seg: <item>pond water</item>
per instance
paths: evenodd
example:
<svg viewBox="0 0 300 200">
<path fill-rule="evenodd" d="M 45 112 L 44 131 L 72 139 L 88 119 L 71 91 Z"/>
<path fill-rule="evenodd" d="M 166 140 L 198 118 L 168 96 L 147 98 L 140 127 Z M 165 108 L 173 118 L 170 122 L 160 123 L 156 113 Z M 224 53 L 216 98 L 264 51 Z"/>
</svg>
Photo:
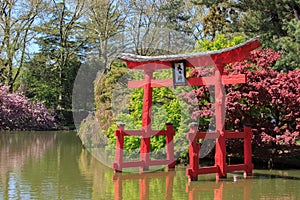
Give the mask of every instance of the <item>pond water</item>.
<svg viewBox="0 0 300 200">
<path fill-rule="evenodd" d="M 101 199 L 126 199 L 130 200 L 139 199 L 147 200 L 148 199 L 162 200 L 169 199 L 231 199 L 260 199 L 264 200 L 273 199 L 300 199 L 300 192 L 299 188 L 300 180 L 300 170 L 254 170 L 254 176 L 244 180 L 242 173 L 229 173 L 227 179 L 216 182 L 214 174 L 208 175 L 200 175 L 197 182 L 188 183 L 184 166 L 177 166 L 175 171 L 166 172 L 162 171 L 140 174 L 122 174 L 114 175 L 113 170 L 102 164 L 92 156 L 86 149 L 82 147 L 81 143 L 75 132 L 24 132 L 20 133 L 0 133 L 0 175 L 1 179 L 0 184 L 0 199 Z"/>
</svg>

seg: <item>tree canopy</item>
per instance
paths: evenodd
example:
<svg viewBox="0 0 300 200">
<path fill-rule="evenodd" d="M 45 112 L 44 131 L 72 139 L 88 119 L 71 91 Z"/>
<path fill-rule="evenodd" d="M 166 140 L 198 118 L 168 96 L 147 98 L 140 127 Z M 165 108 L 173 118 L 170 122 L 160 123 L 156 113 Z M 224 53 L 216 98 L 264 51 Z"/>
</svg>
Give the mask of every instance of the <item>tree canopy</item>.
<svg viewBox="0 0 300 200">
<path fill-rule="evenodd" d="M 246 40 L 259 34 L 264 48 L 269 48 L 281 53 L 281 57 L 271 68 L 277 71 L 281 70 L 288 72 L 299 68 L 300 37 L 300 24 L 299 20 L 300 8 L 300 0 L 276 0 L 272 1 L 262 0 L 258 3 L 253 0 L 191 0 L 187 1 L 149 0 L 128 0 L 124 1 L 118 0 L 53 0 L 3 0 L 0 4 L 0 83 L 9 86 L 10 91 L 21 91 L 32 100 L 42 101 L 49 108 L 56 110 L 72 110 L 72 90 L 78 70 L 85 65 L 91 59 L 99 62 L 99 70 L 106 79 L 111 70 L 117 73 L 125 73 L 115 55 L 121 52 L 127 52 L 142 55 L 155 55 L 185 53 L 193 51 L 205 51 L 227 46 L 226 41 L 231 38 L 240 38 L 234 43 L 238 43 L 241 38 Z M 210 49 L 201 48 L 207 44 L 211 44 Z"/>
</svg>

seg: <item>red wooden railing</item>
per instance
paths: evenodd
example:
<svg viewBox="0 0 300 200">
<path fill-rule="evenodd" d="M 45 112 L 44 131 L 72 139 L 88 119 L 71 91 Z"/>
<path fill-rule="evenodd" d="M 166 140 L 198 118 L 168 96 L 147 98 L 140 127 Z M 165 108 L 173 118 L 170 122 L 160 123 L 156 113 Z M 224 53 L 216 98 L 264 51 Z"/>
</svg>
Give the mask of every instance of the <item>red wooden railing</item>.
<svg viewBox="0 0 300 200">
<path fill-rule="evenodd" d="M 196 181 L 199 174 L 204 174 L 215 173 L 217 174 L 217 178 L 221 178 L 226 177 L 228 172 L 244 170 L 244 177 L 252 175 L 253 166 L 252 161 L 252 149 L 251 140 L 253 135 L 249 126 L 245 126 L 243 132 L 236 132 L 224 131 L 222 135 L 220 132 L 198 132 L 198 127 L 197 123 L 190 123 L 190 130 L 187 134 L 187 138 L 189 142 L 189 161 L 190 167 L 185 171 L 190 181 Z M 226 148 L 225 149 L 222 147 L 216 148 L 215 157 L 215 165 L 206 167 L 200 167 L 200 161 L 199 154 L 201 146 L 198 142 L 199 139 L 217 139 L 217 143 L 220 138 L 222 138 L 222 140 L 236 138 L 244 138 L 244 163 L 235 165 L 227 165 L 226 161 L 226 157 L 224 162 L 223 156 L 226 156 Z M 223 152 L 216 152 L 221 151 Z"/>
</svg>

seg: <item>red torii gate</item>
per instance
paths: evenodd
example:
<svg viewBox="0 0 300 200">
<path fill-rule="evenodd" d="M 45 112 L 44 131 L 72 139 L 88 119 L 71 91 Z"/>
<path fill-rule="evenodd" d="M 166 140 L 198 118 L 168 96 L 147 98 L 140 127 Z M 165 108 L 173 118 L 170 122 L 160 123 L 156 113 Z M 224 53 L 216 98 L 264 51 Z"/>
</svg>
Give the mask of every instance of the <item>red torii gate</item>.
<svg viewBox="0 0 300 200">
<path fill-rule="evenodd" d="M 190 180 L 197 180 L 198 174 L 209 173 L 217 173 L 217 177 L 226 177 L 226 172 L 243 169 L 248 175 L 252 174 L 253 164 L 252 166 L 251 131 L 249 128 L 245 128 L 245 132 L 239 133 L 228 132 L 224 130 L 224 120 L 225 112 L 224 108 L 225 102 L 225 95 L 222 89 L 224 84 L 237 84 L 246 82 L 246 77 L 244 74 L 238 75 L 228 75 L 224 73 L 224 68 L 227 64 L 244 60 L 248 58 L 249 52 L 261 46 L 257 36 L 241 44 L 221 50 L 206 52 L 161 56 L 141 56 L 127 53 L 121 54 L 119 58 L 126 63 L 129 69 L 144 70 L 144 79 L 129 81 L 128 88 L 144 88 L 142 123 L 142 130 L 124 130 L 124 124 L 119 124 L 115 134 L 117 138 L 117 143 L 115 161 L 113 165 L 115 172 L 121 172 L 123 168 L 130 167 L 139 167 L 143 170 L 148 170 L 151 165 L 168 165 L 169 168 L 175 168 L 173 136 L 175 135 L 172 124 L 167 124 L 166 130 L 160 131 L 155 131 L 151 129 L 152 88 L 157 87 L 167 87 L 179 85 L 199 86 L 208 85 L 215 85 L 215 108 L 216 130 L 212 133 L 200 133 L 192 124 L 187 137 L 190 142 L 189 152 L 190 162 L 190 168 L 186 170 Z M 226 161 L 226 151 L 225 138 L 245 138 L 245 162 L 243 165 L 227 166 Z M 200 147 L 195 140 L 206 137 L 216 138 L 215 166 L 206 168 L 199 168 L 199 151 Z M 141 136 L 140 160 L 132 162 L 123 162 L 124 136 L 137 136 Z M 154 135 L 166 136 L 167 156 L 166 160 L 150 160 L 150 137 Z M 216 70 L 214 76 L 209 77 L 191 78 L 185 78 L 185 72 L 181 68 L 190 67 L 204 67 L 207 66 L 215 66 Z M 173 79 L 156 80 L 152 77 L 155 70 L 168 69 L 173 68 Z"/>
</svg>

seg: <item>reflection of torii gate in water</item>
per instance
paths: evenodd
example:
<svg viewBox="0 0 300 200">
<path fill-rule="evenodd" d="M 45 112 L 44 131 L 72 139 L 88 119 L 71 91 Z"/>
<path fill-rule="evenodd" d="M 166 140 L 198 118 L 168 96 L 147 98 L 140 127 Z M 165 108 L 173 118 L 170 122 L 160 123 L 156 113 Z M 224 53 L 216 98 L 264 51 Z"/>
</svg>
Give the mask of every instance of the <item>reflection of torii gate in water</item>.
<svg viewBox="0 0 300 200">
<path fill-rule="evenodd" d="M 244 74 L 238 75 L 228 75 L 224 73 L 224 67 L 228 64 L 235 62 L 242 61 L 248 58 L 249 52 L 257 48 L 261 45 L 257 37 L 241 44 L 221 50 L 197 53 L 161 56 L 141 56 L 130 54 L 121 54 L 120 59 L 126 62 L 128 68 L 138 70 L 144 70 L 144 79 L 140 80 L 128 81 L 128 88 L 144 88 L 142 123 L 142 130 L 125 130 L 123 124 L 119 124 L 115 134 L 117 138 L 116 147 L 115 163 L 113 165 L 115 172 L 121 172 L 123 168 L 130 167 L 139 167 L 143 170 L 148 170 L 149 166 L 158 165 L 168 165 L 169 168 L 175 168 L 175 163 L 173 137 L 175 133 L 172 124 L 167 124 L 166 131 L 155 131 L 151 129 L 152 88 L 157 87 L 167 87 L 181 85 L 197 86 L 210 85 L 215 86 L 215 118 L 216 124 L 215 131 L 211 133 L 206 133 L 198 132 L 197 126 L 191 125 L 187 137 L 190 143 L 189 152 L 190 168 L 186 170 L 190 180 L 197 180 L 198 174 L 217 173 L 217 177 L 226 177 L 227 172 L 238 170 L 244 170 L 246 175 L 252 175 L 253 164 L 252 163 L 252 155 L 251 142 L 252 135 L 250 127 L 245 127 L 244 132 L 229 132 L 224 130 L 225 102 L 225 94 L 223 88 L 223 84 L 237 84 L 246 82 L 246 77 Z M 244 138 L 244 164 L 238 165 L 226 165 L 226 149 L 225 138 Z M 203 168 L 199 168 L 199 153 L 200 145 L 196 143 L 198 138 L 205 138 L 216 139 L 215 166 Z M 140 161 L 126 162 L 123 161 L 124 136 L 141 136 Z M 166 160 L 151 160 L 150 155 L 150 137 L 155 135 L 166 136 L 167 156 Z M 186 67 L 204 67 L 207 66 L 214 66 L 216 70 L 214 75 L 210 77 L 190 78 L 185 77 Z M 168 69 L 173 69 L 173 79 L 157 80 L 152 77 L 155 70 Z"/>
<path fill-rule="evenodd" d="M 210 196 L 205 196 L 207 200 L 207 198 L 217 200 L 227 199 L 227 195 L 230 194 L 232 198 L 232 193 L 236 194 L 234 196 L 244 200 L 252 199 L 252 195 L 254 183 L 253 180 L 248 181 L 242 180 L 238 180 L 235 182 L 230 182 L 226 180 L 227 181 L 219 181 L 215 183 L 211 182 L 207 182 L 199 184 L 200 183 L 194 184 L 194 182 L 189 182 L 189 183 L 186 187 L 186 191 L 188 194 L 188 199 L 190 200 L 201 199 L 201 198 L 204 192 L 205 194 Z"/>
<path fill-rule="evenodd" d="M 173 187 L 174 183 L 175 171 L 170 171 L 166 172 L 157 172 L 153 173 L 135 174 L 125 174 L 127 175 L 120 174 L 116 174 L 113 176 L 115 200 L 122 200 L 123 198 L 123 181 L 138 181 L 139 183 L 140 200 L 147 200 L 151 199 L 150 196 L 150 187 L 154 186 L 153 181 L 151 186 L 151 180 L 155 179 L 160 180 L 158 179 L 164 180 L 165 184 L 165 192 L 164 199 L 168 200 L 172 200 L 173 194 Z M 159 194 L 162 195 L 164 194 Z"/>
<path fill-rule="evenodd" d="M 117 174 L 113 175 L 114 191 L 114 199 L 117 200 L 127 199 L 129 195 L 125 193 L 127 188 L 123 187 L 126 183 L 130 182 L 132 186 L 139 186 L 139 200 L 146 200 L 153 199 L 154 195 L 157 199 L 157 195 L 162 196 L 167 200 L 172 200 L 176 195 L 173 191 L 174 186 L 176 183 L 176 171 L 170 171 L 166 172 L 160 172 L 137 174 Z M 233 182 L 227 181 L 206 182 L 194 184 L 196 183 L 190 181 L 186 187 L 186 194 L 180 197 L 187 195 L 187 199 L 192 200 L 198 199 L 202 197 L 207 199 L 208 198 L 216 200 L 221 200 L 229 194 L 234 193 L 234 196 L 244 200 L 251 199 L 254 184 L 253 180 L 248 181 L 236 179 L 234 177 Z M 165 185 L 157 185 L 157 181 L 161 181 Z M 161 191 L 166 193 L 157 193 L 158 186 Z M 132 199 L 138 199 L 136 196 L 131 196 Z M 178 190 L 177 193 L 178 196 Z"/>
</svg>

